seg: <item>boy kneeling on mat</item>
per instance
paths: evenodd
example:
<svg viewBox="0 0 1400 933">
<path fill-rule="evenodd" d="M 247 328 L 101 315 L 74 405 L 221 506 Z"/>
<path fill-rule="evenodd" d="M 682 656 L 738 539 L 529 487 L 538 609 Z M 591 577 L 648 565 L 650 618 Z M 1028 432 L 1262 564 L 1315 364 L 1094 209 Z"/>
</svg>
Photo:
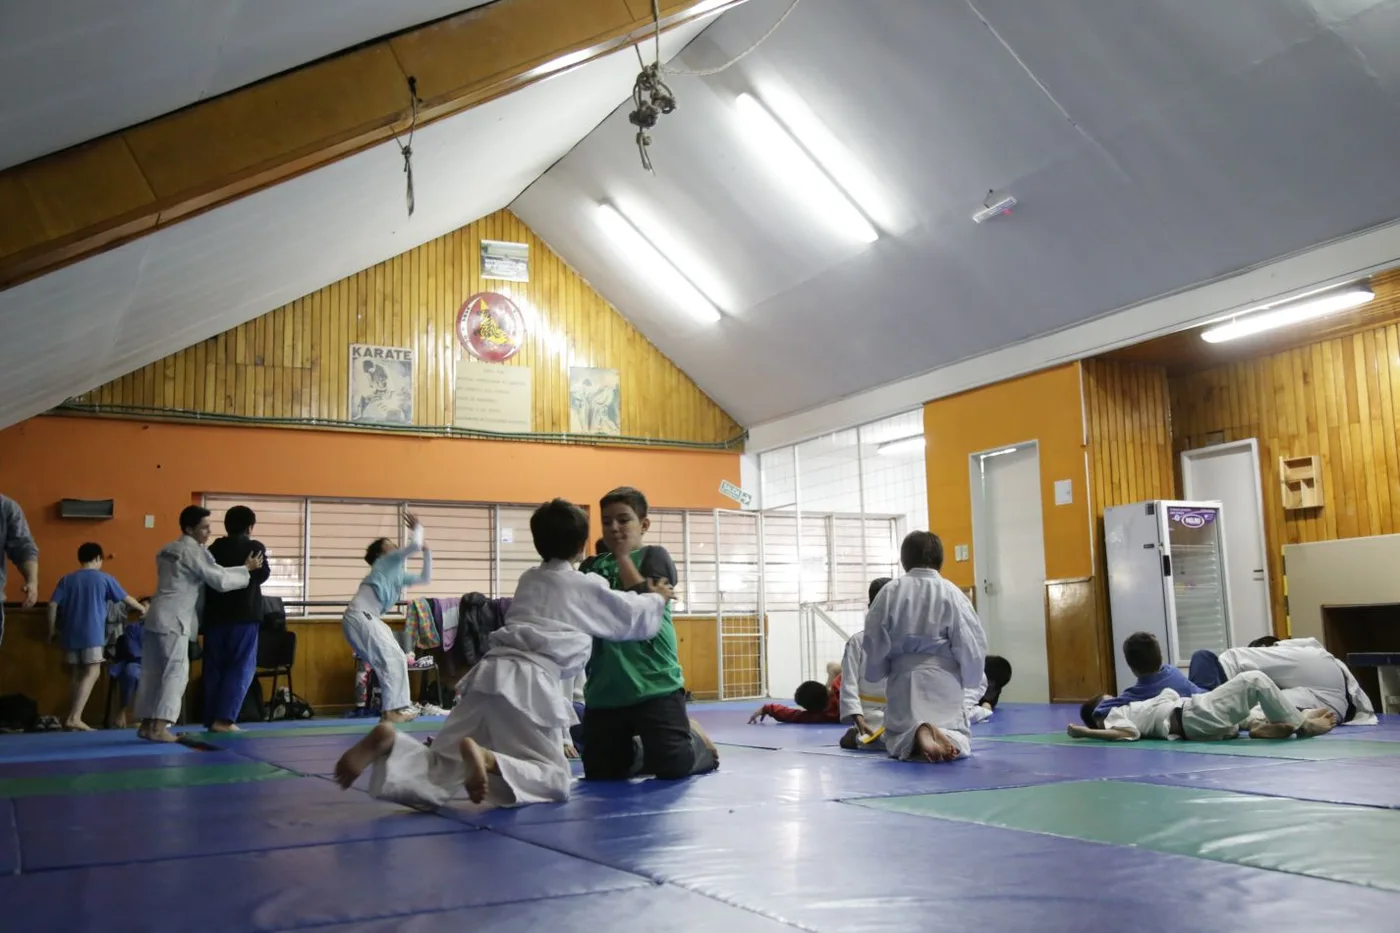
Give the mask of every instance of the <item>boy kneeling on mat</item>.
<svg viewBox="0 0 1400 933">
<path fill-rule="evenodd" d="M 1184 698 L 1169 687 L 1152 699 L 1126 703 L 1099 714 L 1096 709 L 1105 697 L 1092 698 L 1081 706 L 1082 725 L 1075 723 L 1067 727 L 1071 737 L 1126 741 L 1146 739 L 1184 739 L 1201 741 L 1237 738 L 1242 725 L 1254 739 L 1281 739 L 1293 736 L 1314 736 L 1324 734 L 1336 726 L 1338 717 L 1330 710 L 1321 708 L 1299 711 L 1284 696 L 1276 684 L 1265 675 L 1256 671 L 1246 671 L 1214 690 Z M 1264 718 L 1251 718 L 1251 709 L 1260 706 Z"/>
<path fill-rule="evenodd" d="M 348 788 L 366 768 L 373 767 L 370 794 L 422 810 L 440 807 L 464 787 L 470 800 L 503 806 L 568 800 L 572 776 L 565 754 L 569 726 L 578 720 L 560 686 L 561 678 L 571 678 L 585 665 L 595 644 L 611 644 L 607 639 L 640 641 L 656 637 L 673 591 L 668 583 L 645 581 L 625 552 L 616 557 L 615 568 L 624 590 L 612 590 L 602 578 L 576 571 L 574 563 L 582 558 L 589 532 L 588 516 L 569 502 L 557 498 L 536 510 L 529 522 L 534 543 L 543 563 L 522 575 L 502 627 L 489 635 L 489 650 L 464 678 L 462 695 L 431 746 L 417 742 L 384 721 L 341 757 L 334 772 L 341 787 Z"/>
</svg>

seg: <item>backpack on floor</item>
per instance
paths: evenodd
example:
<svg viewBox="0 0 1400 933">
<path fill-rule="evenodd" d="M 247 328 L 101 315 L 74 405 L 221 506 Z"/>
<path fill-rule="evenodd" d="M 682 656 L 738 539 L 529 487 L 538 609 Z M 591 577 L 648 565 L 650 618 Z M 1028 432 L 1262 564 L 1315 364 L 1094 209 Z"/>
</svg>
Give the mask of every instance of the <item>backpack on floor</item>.
<svg viewBox="0 0 1400 933">
<path fill-rule="evenodd" d="M 35 700 L 23 694 L 16 693 L 0 696 L 0 732 L 28 732 L 37 730 L 39 719 L 37 704 Z"/>
<path fill-rule="evenodd" d="M 270 717 L 272 721 L 310 719 L 314 717 L 314 710 L 305 700 L 295 695 L 286 687 L 280 687 L 272 700 L 270 707 Z"/>
</svg>

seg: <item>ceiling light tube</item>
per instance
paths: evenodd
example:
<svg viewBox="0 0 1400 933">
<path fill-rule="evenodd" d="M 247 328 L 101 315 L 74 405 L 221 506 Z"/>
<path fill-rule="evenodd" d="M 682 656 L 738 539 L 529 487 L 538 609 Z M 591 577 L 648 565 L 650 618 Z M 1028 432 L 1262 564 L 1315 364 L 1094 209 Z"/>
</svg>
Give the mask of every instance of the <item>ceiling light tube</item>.
<svg viewBox="0 0 1400 933">
<path fill-rule="evenodd" d="M 741 93 L 736 102 L 738 111 L 758 150 L 758 156 L 770 165 L 775 173 L 789 185 L 795 194 L 815 208 L 833 227 L 863 243 L 874 243 L 878 238 L 878 232 L 845 193 L 761 103 L 749 93 Z"/>
<path fill-rule="evenodd" d="M 1362 286 L 1328 293 L 1305 299 L 1250 310 L 1224 324 L 1206 330 L 1200 334 L 1206 342 L 1219 343 L 1319 318 L 1363 305 L 1374 299 L 1374 292 L 1368 287 Z"/>
<path fill-rule="evenodd" d="M 714 303 L 651 243 L 629 219 L 610 204 L 599 204 L 597 208 L 598 220 L 607 235 L 629 261 L 629 265 L 638 266 L 657 290 L 665 294 L 700 323 L 709 324 L 717 323 L 721 318 L 720 312 Z"/>
<path fill-rule="evenodd" d="M 923 451 L 925 447 L 925 437 L 920 434 L 883 443 L 877 446 L 876 451 L 878 455 L 891 457 L 908 455 Z"/>
</svg>

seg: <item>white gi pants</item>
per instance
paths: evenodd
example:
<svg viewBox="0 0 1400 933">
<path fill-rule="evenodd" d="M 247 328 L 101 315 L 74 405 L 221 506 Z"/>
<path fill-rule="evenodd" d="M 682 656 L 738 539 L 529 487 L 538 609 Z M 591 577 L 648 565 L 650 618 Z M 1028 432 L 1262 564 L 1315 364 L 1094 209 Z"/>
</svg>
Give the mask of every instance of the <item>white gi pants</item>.
<svg viewBox="0 0 1400 933">
<path fill-rule="evenodd" d="M 489 774 L 486 802 L 498 806 L 568 801 L 573 778 L 558 729 L 542 729 L 509 699 L 493 694 L 469 693 L 452 711 L 430 748 L 400 732 L 389 755 L 373 766 L 369 789 L 372 796 L 420 809 L 436 809 L 463 791 L 466 770 L 461 757 L 460 741 L 467 736 L 494 754 L 500 774 Z"/>
<path fill-rule="evenodd" d="M 189 637 L 182 633 L 161 633 L 142 629 L 142 671 L 135 699 L 135 714 L 140 720 L 154 719 L 173 723 L 179 719 L 189 676 Z"/>
<path fill-rule="evenodd" d="M 1259 671 L 1244 671 L 1214 690 L 1188 698 L 1182 706 L 1181 719 L 1186 738 L 1199 740 L 1232 738 L 1238 735 L 1239 727 L 1249 719 L 1253 707 L 1259 706 L 1266 721 L 1287 723 L 1296 730 L 1303 722 L 1303 716 L 1271 679 Z"/>
<path fill-rule="evenodd" d="M 916 734 L 919 726 L 926 723 L 941 729 L 957 747 L 962 757 L 971 753 L 970 734 L 962 687 L 954 660 L 938 655 L 901 655 L 893 659 L 891 672 L 887 680 L 884 743 L 889 756 L 900 760 L 910 758 L 914 750 Z"/>
<path fill-rule="evenodd" d="M 382 697 L 382 709 L 387 712 L 406 708 L 412 706 L 406 656 L 389 626 L 372 613 L 352 603 L 343 616 L 342 627 L 345 638 L 356 654 L 371 666 L 379 680 Z"/>
</svg>

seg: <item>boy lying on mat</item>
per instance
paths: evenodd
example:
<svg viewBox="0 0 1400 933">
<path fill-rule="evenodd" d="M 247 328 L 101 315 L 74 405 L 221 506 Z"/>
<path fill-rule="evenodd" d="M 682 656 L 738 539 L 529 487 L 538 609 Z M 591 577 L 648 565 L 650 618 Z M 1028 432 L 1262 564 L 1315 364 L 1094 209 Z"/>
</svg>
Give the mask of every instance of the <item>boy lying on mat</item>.
<svg viewBox="0 0 1400 933">
<path fill-rule="evenodd" d="M 794 708 L 778 703 L 765 704 L 749 718 L 749 724 L 761 723 L 767 717 L 781 723 L 812 724 L 838 724 L 841 720 L 841 698 L 843 690 L 842 664 L 832 662 L 827 665 L 827 684 L 809 680 L 799 685 L 795 692 L 794 700 L 799 708 Z"/>
<path fill-rule="evenodd" d="M 1144 739 L 1184 739 L 1201 741 L 1237 738 L 1242 725 L 1253 739 L 1278 739 L 1325 734 L 1337 725 L 1337 717 L 1331 710 L 1320 708 L 1298 711 L 1268 677 L 1256 671 L 1247 671 L 1212 691 L 1183 698 L 1169 687 L 1152 699 L 1131 702 L 1114 707 L 1102 716 L 1096 709 L 1104 698 L 1092 698 L 1081 705 L 1081 716 L 1085 724 L 1069 724 L 1068 733 L 1071 737 L 1126 741 Z M 1262 710 L 1262 718 L 1250 716 L 1256 705 Z"/>
<path fill-rule="evenodd" d="M 372 768 L 370 794 L 419 809 L 434 809 L 447 803 L 463 786 L 472 802 L 488 801 L 498 806 L 567 801 L 573 777 L 565 753 L 568 728 L 578 720 L 559 683 L 583 670 L 595 638 L 641 642 L 656 636 L 673 591 L 667 582 L 645 581 L 626 552 L 617 557 L 617 569 L 624 587 L 646 588 L 647 593 L 612 589 L 602 577 L 578 572 L 572 564 L 581 558 L 588 538 L 588 516 L 573 504 L 557 498 L 536 510 L 530 521 L 531 535 L 543 563 L 522 575 L 503 626 L 489 635 L 489 651 L 464 679 L 465 691 L 430 748 L 395 730 L 390 722 L 378 725 L 338 761 L 335 773 L 340 786 L 348 788 L 366 768 Z"/>
</svg>

